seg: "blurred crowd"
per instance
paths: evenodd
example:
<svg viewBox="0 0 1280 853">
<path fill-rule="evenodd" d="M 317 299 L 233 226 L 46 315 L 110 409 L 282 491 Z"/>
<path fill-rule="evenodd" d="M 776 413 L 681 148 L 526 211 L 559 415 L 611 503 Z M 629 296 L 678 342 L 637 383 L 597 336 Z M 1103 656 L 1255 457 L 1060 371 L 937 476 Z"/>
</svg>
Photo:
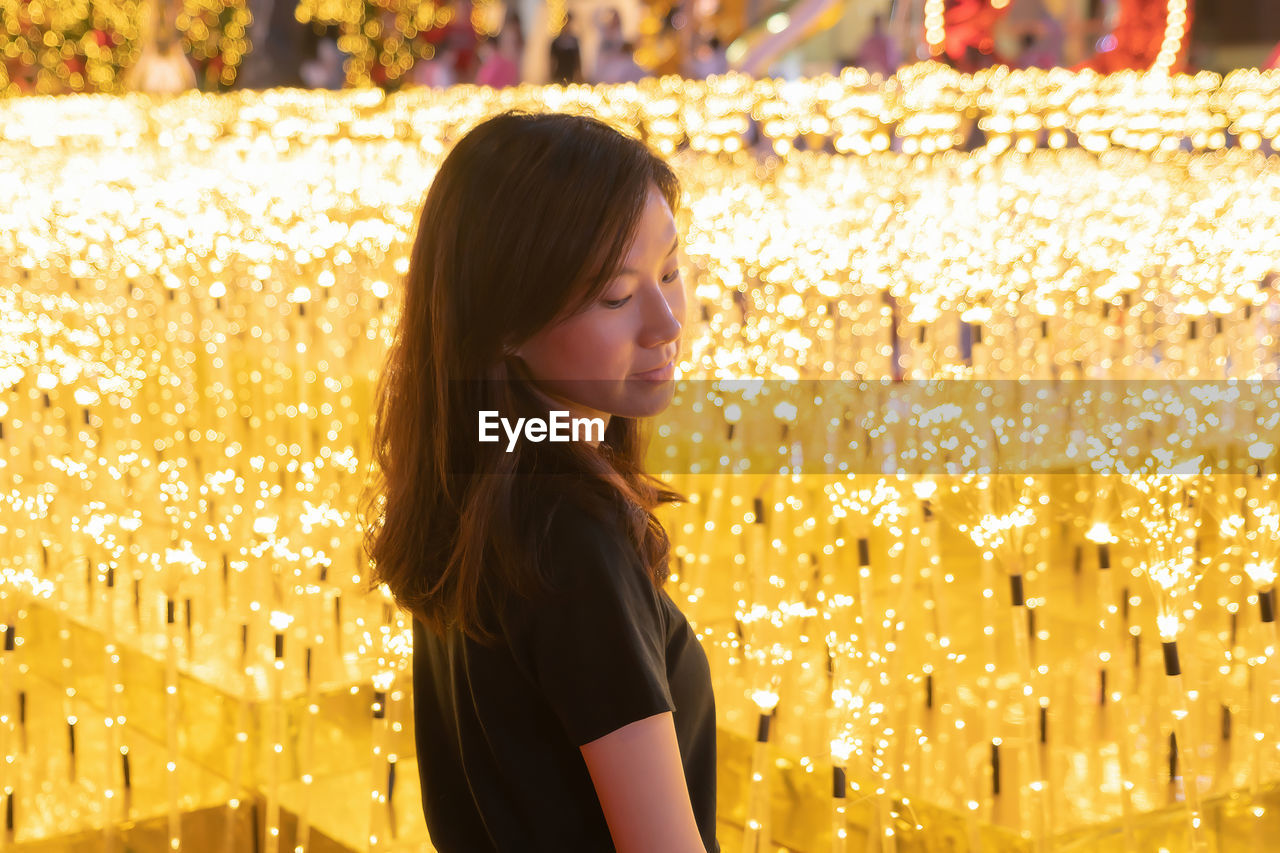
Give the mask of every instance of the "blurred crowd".
<svg viewBox="0 0 1280 853">
<path fill-rule="evenodd" d="M 968 47 L 960 57 L 953 58 L 944 52 L 937 58 L 968 74 L 1000 63 L 1015 68 L 1051 68 L 1061 66 L 1064 60 L 1065 32 L 1057 18 L 1046 12 L 1020 32 L 1017 55 L 1009 57 L 999 55 L 994 49 L 984 51 L 975 46 Z M 873 15 L 870 32 L 854 54 L 844 59 L 838 64 L 842 67 L 856 66 L 889 77 L 906 62 L 897 39 L 888 30 L 882 15 Z"/>
<path fill-rule="evenodd" d="M 632 83 L 657 73 L 677 73 L 698 79 L 729 72 L 726 45 L 716 33 L 702 32 L 683 41 L 675 31 L 688 22 L 668 20 L 658 38 L 680 43 L 679 60 L 657 58 L 670 50 L 655 50 L 649 43 L 638 52 L 634 34 L 630 36 L 618 8 L 598 9 L 587 22 L 569 12 L 544 57 L 528 57 L 525 25 L 517 12 L 509 11 L 496 34 L 478 34 L 469 16 L 470 0 L 452 0 L 460 8 L 448 24 L 424 35 L 430 43 L 399 82 L 440 88 L 465 82 L 499 88 L 521 84 L 536 67 L 539 79 L 554 83 Z M 945 51 L 937 58 L 968 74 L 997 64 L 1018 68 L 1051 68 L 1063 65 L 1067 39 L 1062 23 L 1041 5 L 1018 22 L 1016 41 L 1004 40 L 1004 53 L 996 50 L 988 37 L 980 44 Z M 905 33 L 889 27 L 883 15 L 874 15 L 866 35 L 851 44 L 835 63 L 834 71 L 854 65 L 887 77 L 917 57 L 904 55 Z M 300 70 L 303 85 L 315 88 L 341 88 L 344 84 L 344 64 L 347 59 L 333 33 L 313 34 Z M 584 37 L 591 35 L 590 59 L 584 63 Z M 1280 64 L 1279 47 L 1266 63 L 1269 68 Z"/>
<path fill-rule="evenodd" d="M 478 34 L 465 15 L 457 15 L 450 24 L 431 34 L 431 45 L 404 78 L 407 83 L 435 87 L 469 83 L 498 88 L 520 84 L 524 78 L 526 43 L 524 25 L 517 11 L 508 12 L 497 35 Z M 571 12 L 567 12 L 563 26 L 550 44 L 548 60 L 548 83 L 617 83 L 636 82 L 655 73 L 637 60 L 637 43 L 625 34 L 622 16 L 615 8 L 600 11 L 588 25 L 596 27 L 594 62 L 584 68 L 579 19 Z M 336 32 L 321 31 L 312 35 L 299 71 L 303 84 L 311 88 L 343 88 L 345 63 L 349 57 L 340 50 Z M 730 70 L 723 42 L 714 34 L 696 40 L 680 71 L 686 76 L 702 78 Z"/>
</svg>

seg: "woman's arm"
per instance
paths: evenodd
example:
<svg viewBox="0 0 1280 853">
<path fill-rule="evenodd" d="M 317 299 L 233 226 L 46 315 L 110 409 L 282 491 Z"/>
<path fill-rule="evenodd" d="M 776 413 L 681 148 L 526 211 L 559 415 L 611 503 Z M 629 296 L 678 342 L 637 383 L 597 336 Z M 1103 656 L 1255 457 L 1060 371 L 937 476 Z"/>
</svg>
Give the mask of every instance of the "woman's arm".
<svg viewBox="0 0 1280 853">
<path fill-rule="evenodd" d="M 705 853 L 691 805 L 671 712 L 667 711 L 624 726 L 580 747 L 592 779 L 618 853 Z"/>
</svg>

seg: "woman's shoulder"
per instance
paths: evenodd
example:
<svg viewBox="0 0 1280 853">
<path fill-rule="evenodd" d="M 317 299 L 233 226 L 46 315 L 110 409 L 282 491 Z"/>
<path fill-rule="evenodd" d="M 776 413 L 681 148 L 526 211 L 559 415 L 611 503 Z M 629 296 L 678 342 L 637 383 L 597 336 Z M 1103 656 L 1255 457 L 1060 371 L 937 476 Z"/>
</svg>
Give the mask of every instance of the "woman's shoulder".
<svg viewBox="0 0 1280 853">
<path fill-rule="evenodd" d="M 547 504 L 545 521 L 530 557 L 534 565 L 530 578 L 537 580 L 528 587 L 521 584 L 500 597 L 503 612 L 547 611 L 562 612 L 564 607 L 590 606 L 603 598 L 628 599 L 646 595 L 644 572 L 638 551 L 631 545 L 621 521 L 608 507 L 582 497 L 565 495 Z"/>
<path fill-rule="evenodd" d="M 615 502 L 595 496 L 571 492 L 559 495 L 550 502 L 543 543 L 542 554 L 563 563 L 566 556 L 581 557 L 601 556 L 622 548 L 627 541 L 622 510 Z"/>
</svg>

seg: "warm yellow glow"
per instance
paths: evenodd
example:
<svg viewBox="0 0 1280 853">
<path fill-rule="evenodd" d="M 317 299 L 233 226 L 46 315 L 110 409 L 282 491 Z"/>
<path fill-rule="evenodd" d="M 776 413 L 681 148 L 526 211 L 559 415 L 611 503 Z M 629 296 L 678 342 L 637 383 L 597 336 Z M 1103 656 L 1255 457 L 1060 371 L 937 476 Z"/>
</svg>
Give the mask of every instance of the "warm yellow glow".
<svg viewBox="0 0 1280 853">
<path fill-rule="evenodd" d="M 1089 541 L 1101 544 L 1113 544 L 1119 541 L 1117 537 L 1111 532 L 1107 523 L 1103 522 L 1096 522 L 1085 534 L 1085 538 Z"/>
<path fill-rule="evenodd" d="M 779 697 L 777 693 L 769 690 L 754 690 L 751 695 L 753 700 L 762 712 L 770 712 L 777 704 Z"/>
</svg>

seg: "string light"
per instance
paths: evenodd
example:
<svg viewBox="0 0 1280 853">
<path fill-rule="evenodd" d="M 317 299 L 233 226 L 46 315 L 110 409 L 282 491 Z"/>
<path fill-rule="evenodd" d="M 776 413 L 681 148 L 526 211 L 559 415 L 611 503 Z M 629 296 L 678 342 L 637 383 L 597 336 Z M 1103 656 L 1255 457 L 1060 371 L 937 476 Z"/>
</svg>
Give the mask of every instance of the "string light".
<svg viewBox="0 0 1280 853">
<path fill-rule="evenodd" d="M 925 0 L 924 9 L 924 22 L 926 39 L 931 55 L 937 56 L 942 53 L 945 45 L 945 0 Z"/>
<path fill-rule="evenodd" d="M 1166 72 L 1172 68 L 1181 49 L 1188 22 L 1186 0 L 1167 0 L 1166 20 L 1160 48 L 1153 65 L 1153 70 Z"/>
</svg>

